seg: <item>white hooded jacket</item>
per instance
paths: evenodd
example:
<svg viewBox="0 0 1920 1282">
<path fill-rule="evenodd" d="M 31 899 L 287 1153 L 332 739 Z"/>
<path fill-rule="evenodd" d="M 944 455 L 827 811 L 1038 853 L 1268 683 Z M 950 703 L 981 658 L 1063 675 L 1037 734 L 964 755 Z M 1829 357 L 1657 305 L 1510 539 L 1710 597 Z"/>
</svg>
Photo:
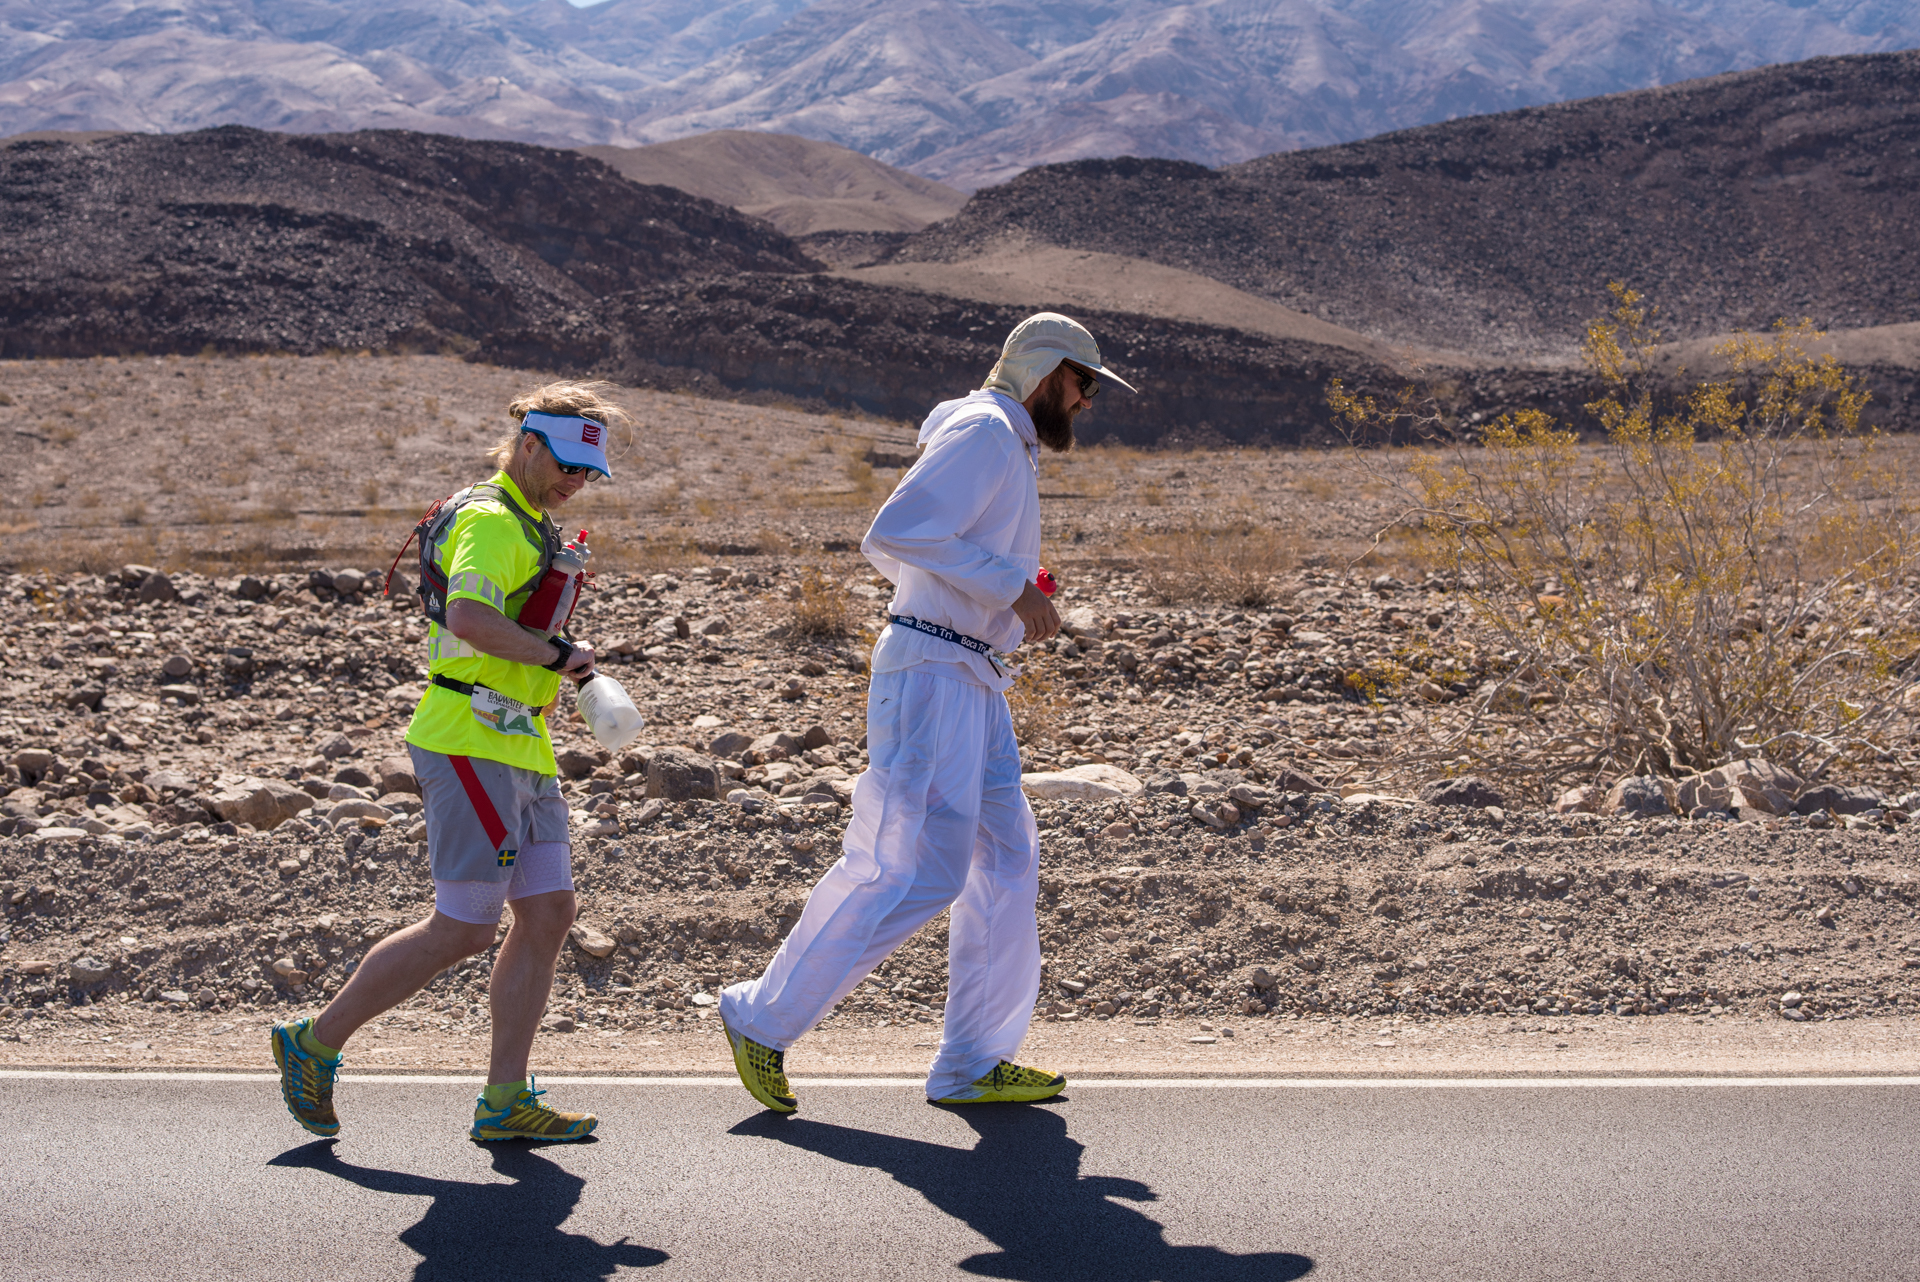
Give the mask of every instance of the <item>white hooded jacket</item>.
<svg viewBox="0 0 1920 1282">
<path fill-rule="evenodd" d="M 1002 393 L 983 390 L 938 405 L 924 422 L 917 441 L 925 448 L 873 520 L 861 550 L 896 589 L 890 613 L 935 623 L 985 642 L 1002 652 L 1014 650 L 1024 639 L 1024 627 L 1010 607 L 1039 570 L 1038 438 L 1025 406 Z M 876 674 L 924 663 L 960 664 L 981 684 L 1002 691 L 1012 684 L 1003 667 L 957 644 L 906 628 L 888 625 L 876 645 L 871 666 Z"/>
</svg>

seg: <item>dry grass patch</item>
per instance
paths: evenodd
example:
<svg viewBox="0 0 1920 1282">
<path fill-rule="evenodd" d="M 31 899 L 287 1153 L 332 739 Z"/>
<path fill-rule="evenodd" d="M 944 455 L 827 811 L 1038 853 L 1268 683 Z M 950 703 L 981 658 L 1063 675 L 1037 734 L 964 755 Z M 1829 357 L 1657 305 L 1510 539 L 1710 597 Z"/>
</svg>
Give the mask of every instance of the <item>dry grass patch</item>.
<svg viewBox="0 0 1920 1282">
<path fill-rule="evenodd" d="M 1140 567 L 1141 581 L 1155 597 L 1167 604 L 1214 602 L 1249 608 L 1264 608 L 1277 600 L 1278 579 L 1297 565 L 1299 548 L 1292 534 L 1247 520 L 1221 527 L 1189 529 L 1135 536 L 1131 550 Z"/>
<path fill-rule="evenodd" d="M 859 607 L 854 596 L 842 581 L 817 564 L 811 564 L 802 568 L 797 588 L 788 604 L 787 623 L 790 636 L 822 639 L 847 637 L 855 631 L 859 616 Z"/>
</svg>

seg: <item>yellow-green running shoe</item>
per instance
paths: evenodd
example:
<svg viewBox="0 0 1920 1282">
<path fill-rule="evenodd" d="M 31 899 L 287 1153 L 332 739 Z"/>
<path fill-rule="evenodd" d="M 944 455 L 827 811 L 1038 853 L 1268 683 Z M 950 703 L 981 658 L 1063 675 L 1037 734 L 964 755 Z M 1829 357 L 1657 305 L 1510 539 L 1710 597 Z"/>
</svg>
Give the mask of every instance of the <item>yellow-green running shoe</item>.
<svg viewBox="0 0 1920 1282">
<path fill-rule="evenodd" d="M 945 1104 L 992 1102 L 1032 1102 L 1050 1098 L 1060 1093 L 1066 1085 L 1066 1077 L 1041 1069 L 1020 1066 L 1003 1060 L 989 1073 L 960 1091 L 934 1102 Z"/>
<path fill-rule="evenodd" d="M 783 1113 L 791 1113 L 797 1110 L 797 1102 L 784 1071 L 784 1053 L 756 1042 L 731 1029 L 723 1018 L 722 1027 L 730 1043 L 737 1072 L 743 1084 L 756 1100 L 768 1108 Z"/>
<path fill-rule="evenodd" d="M 302 1127 L 318 1136 L 332 1137 L 338 1133 L 339 1125 L 332 1102 L 333 1086 L 341 1062 L 339 1058 L 328 1060 L 305 1051 L 299 1045 L 299 1032 L 310 1027 L 312 1020 L 308 1018 L 291 1023 L 279 1022 L 272 1027 L 272 1053 L 279 1071 L 283 1097 L 289 1112 Z"/>
<path fill-rule="evenodd" d="M 473 1139 L 486 1142 L 516 1139 L 525 1139 L 555 1142 L 570 1142 L 585 1138 L 597 1128 L 597 1117 L 587 1113 L 562 1113 L 540 1103 L 538 1098 L 546 1092 L 537 1089 L 537 1079 L 530 1073 L 527 1085 L 504 1107 L 496 1109 L 489 1106 L 484 1093 L 477 1097 L 474 1123 L 470 1132 Z"/>
</svg>

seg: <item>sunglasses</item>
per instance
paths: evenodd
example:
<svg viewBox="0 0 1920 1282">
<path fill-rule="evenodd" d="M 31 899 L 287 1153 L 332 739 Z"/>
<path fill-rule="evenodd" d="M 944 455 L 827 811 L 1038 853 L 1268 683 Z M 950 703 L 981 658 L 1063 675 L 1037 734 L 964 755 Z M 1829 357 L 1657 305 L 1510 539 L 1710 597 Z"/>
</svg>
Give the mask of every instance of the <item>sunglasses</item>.
<svg viewBox="0 0 1920 1282">
<path fill-rule="evenodd" d="M 537 431 L 527 431 L 528 435 L 535 437 L 546 450 L 556 467 L 562 474 L 570 477 L 588 473 L 588 484 L 601 479 L 600 472 L 585 465 L 569 465 L 560 461 L 543 434 Z"/>
<path fill-rule="evenodd" d="M 1077 378 L 1081 397 L 1090 401 L 1098 394 L 1100 387 L 1097 377 L 1075 365 L 1063 362 L 1066 366 Z"/>
</svg>

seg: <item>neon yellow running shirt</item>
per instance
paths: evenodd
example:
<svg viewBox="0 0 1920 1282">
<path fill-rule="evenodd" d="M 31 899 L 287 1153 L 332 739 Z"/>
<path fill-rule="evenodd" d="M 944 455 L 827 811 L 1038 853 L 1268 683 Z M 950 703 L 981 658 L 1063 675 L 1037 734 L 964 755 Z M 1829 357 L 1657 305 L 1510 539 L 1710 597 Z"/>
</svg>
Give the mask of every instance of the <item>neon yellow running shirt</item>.
<svg viewBox="0 0 1920 1282">
<path fill-rule="evenodd" d="M 465 598 L 480 601 L 512 619 L 537 585 L 541 551 L 522 522 L 495 497 L 481 497 L 463 507 L 448 529 L 438 561 L 448 576 L 447 602 Z M 558 772 L 544 717 L 523 718 L 494 712 L 491 724 L 479 718 L 469 697 L 430 683 L 407 729 L 406 742 L 437 753 L 485 758 L 552 776 Z M 561 674 L 481 653 L 435 623 L 429 629 L 429 673 L 484 687 L 537 710 L 555 698 Z M 505 471 L 490 478 L 529 514 L 534 511 Z"/>
</svg>

